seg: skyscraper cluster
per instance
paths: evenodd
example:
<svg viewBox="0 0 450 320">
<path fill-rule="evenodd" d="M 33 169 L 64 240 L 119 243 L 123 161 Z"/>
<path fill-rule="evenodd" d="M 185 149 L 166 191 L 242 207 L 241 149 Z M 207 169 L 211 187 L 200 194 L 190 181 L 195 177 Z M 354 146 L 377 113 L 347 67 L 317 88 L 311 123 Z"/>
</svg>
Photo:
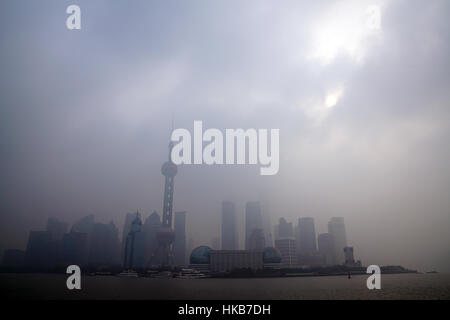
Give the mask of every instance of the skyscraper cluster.
<svg viewBox="0 0 450 320">
<path fill-rule="evenodd" d="M 99 270 L 108 270 L 112 268 L 139 269 L 155 266 L 160 266 L 156 257 L 158 245 L 157 235 L 161 228 L 161 217 L 155 212 L 148 216 L 143 224 L 140 212 L 127 213 L 122 233 L 122 242 L 119 238 L 119 230 L 112 221 L 107 224 L 96 222 L 93 215 L 86 216 L 74 223 L 69 231 L 67 223 L 62 222 L 55 218 L 49 218 L 46 229 L 42 231 L 30 231 L 27 246 L 25 251 L 13 249 L 6 250 L 2 262 L 2 266 L 19 267 L 25 267 L 29 269 L 44 270 L 49 270 L 74 264 L 83 267 L 88 267 Z M 186 212 L 175 212 L 175 241 L 173 245 L 173 257 L 174 265 L 184 265 L 186 260 Z"/>
<path fill-rule="evenodd" d="M 74 264 L 82 266 L 95 266 L 100 269 L 120 265 L 120 248 L 119 231 L 112 221 L 108 224 L 95 222 L 93 215 L 89 215 L 74 223 L 68 232 L 68 224 L 62 222 L 55 218 L 49 218 L 45 231 L 30 231 L 26 250 L 24 253 L 24 261 L 20 264 L 31 269 L 47 270 L 62 266 Z"/>
<path fill-rule="evenodd" d="M 6 250 L 6 263 L 16 267 L 22 265 L 32 269 L 47 270 L 74 264 L 83 267 L 88 266 L 98 269 L 109 269 L 120 266 L 128 270 L 135 269 L 143 269 L 151 267 L 171 267 L 175 265 L 184 265 L 186 258 L 186 212 L 175 212 L 174 230 L 172 226 L 174 188 L 174 179 L 177 173 L 177 166 L 172 162 L 171 153 L 173 146 L 172 141 L 169 145 L 169 160 L 163 164 L 161 172 L 165 178 L 162 218 L 155 211 L 146 218 L 143 224 L 140 212 L 126 214 L 122 234 L 122 243 L 119 239 L 119 231 L 112 221 L 108 224 L 96 223 L 93 215 L 87 216 L 74 223 L 71 230 L 67 232 L 68 225 L 55 218 L 49 218 L 46 231 L 31 231 L 29 237 L 26 251 L 14 250 Z"/>
<path fill-rule="evenodd" d="M 287 266 L 310 265 L 330 265 L 350 264 L 355 263 L 353 257 L 353 247 L 347 247 L 347 242 L 344 218 L 340 217 L 332 217 L 328 223 L 328 232 L 316 236 L 314 218 L 310 217 L 300 217 L 296 228 L 284 218 L 279 218 L 279 223 L 274 229 L 274 233 L 275 238 L 274 245 L 280 251 L 282 258 L 282 264 Z M 271 240 L 267 243 L 272 235 L 264 226 L 260 202 L 247 202 L 245 209 L 245 250 L 263 250 L 263 248 L 272 246 Z M 237 217 L 235 203 L 225 200 L 222 204 L 222 223 L 221 228 L 222 250 L 238 250 Z"/>
</svg>

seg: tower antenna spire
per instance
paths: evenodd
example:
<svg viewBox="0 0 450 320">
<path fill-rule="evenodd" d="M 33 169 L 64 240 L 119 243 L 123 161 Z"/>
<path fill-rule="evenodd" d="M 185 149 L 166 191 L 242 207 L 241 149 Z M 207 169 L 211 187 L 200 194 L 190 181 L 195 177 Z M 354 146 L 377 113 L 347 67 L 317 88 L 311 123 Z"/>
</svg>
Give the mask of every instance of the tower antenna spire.
<svg viewBox="0 0 450 320">
<path fill-rule="evenodd" d="M 158 243 L 158 247 L 156 251 L 156 258 L 161 266 L 172 266 L 172 246 L 175 236 L 172 226 L 173 203 L 174 191 L 174 179 L 177 173 L 177 166 L 172 162 L 171 155 L 173 144 L 172 140 L 170 138 L 169 149 L 169 160 L 163 164 L 161 172 L 165 178 L 162 221 L 160 229 L 157 234 Z M 172 116 L 172 132 L 174 127 L 173 114 Z"/>
<path fill-rule="evenodd" d="M 172 134 L 174 130 L 174 113 L 172 113 L 171 124 L 170 138 L 168 139 L 170 140 L 169 145 L 169 161 L 172 162 L 171 155 L 173 147 L 173 143 L 171 139 Z"/>
</svg>

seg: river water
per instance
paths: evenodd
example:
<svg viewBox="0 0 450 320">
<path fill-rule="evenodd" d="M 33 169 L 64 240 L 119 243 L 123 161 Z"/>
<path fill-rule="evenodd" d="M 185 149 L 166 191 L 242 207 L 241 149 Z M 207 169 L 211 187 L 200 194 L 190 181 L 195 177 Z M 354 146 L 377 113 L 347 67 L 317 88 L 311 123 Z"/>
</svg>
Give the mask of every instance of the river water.
<svg viewBox="0 0 450 320">
<path fill-rule="evenodd" d="M 350 280 L 345 276 L 337 276 L 286 278 L 211 279 L 165 279 L 143 278 L 121 278 L 113 276 L 82 276 L 82 289 L 70 291 L 66 288 L 66 276 L 54 274 L 0 274 L 0 288 L 2 296 L 14 299 L 148 299 L 214 300 L 216 299 L 231 300 L 247 299 L 266 300 L 337 299 L 450 299 L 450 274 L 407 274 L 381 275 L 381 290 L 368 290 L 366 285 L 367 275 L 353 276 Z"/>
</svg>

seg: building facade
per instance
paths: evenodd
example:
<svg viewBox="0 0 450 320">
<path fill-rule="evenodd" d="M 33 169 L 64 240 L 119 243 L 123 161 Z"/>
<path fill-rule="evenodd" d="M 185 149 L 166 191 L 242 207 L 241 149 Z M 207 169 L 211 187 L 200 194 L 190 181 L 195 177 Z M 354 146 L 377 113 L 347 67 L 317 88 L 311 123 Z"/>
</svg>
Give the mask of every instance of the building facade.
<svg viewBox="0 0 450 320">
<path fill-rule="evenodd" d="M 263 229 L 263 225 L 261 211 L 261 207 L 259 202 L 249 202 L 246 204 L 245 221 L 245 247 L 248 251 L 250 248 L 249 241 L 252 234 L 253 230 L 258 229 Z"/>
<path fill-rule="evenodd" d="M 306 255 L 309 254 L 313 254 L 317 252 L 316 234 L 315 231 L 314 219 L 310 217 L 302 217 L 304 218 L 299 218 L 298 222 L 298 226 L 297 245 L 298 253 Z"/>
<path fill-rule="evenodd" d="M 174 264 L 180 266 L 185 265 L 186 261 L 186 212 L 175 212 L 174 226 L 175 238 L 173 248 Z"/>
<path fill-rule="evenodd" d="M 263 269 L 263 251 L 245 250 L 210 250 L 210 270 L 213 272 L 229 272 L 233 270 L 240 269 L 250 269 L 254 271 Z"/>
<path fill-rule="evenodd" d="M 318 247 L 319 253 L 323 258 L 324 264 L 328 266 L 332 266 L 337 264 L 336 259 L 336 252 L 333 235 L 329 233 L 323 233 L 318 236 Z"/>
<path fill-rule="evenodd" d="M 228 201 L 222 201 L 222 215 L 221 238 L 221 246 L 222 250 L 234 250 L 238 249 L 238 243 L 237 228 L 235 203 Z"/>
<path fill-rule="evenodd" d="M 344 218 L 340 217 L 332 217 L 328 224 L 328 232 L 333 235 L 335 245 L 336 259 L 337 264 L 345 264 L 344 248 L 347 247 L 346 229 L 345 226 Z"/>
<path fill-rule="evenodd" d="M 145 233 L 142 232 L 142 222 L 139 213 L 136 213 L 136 216 L 131 225 L 131 227 L 126 239 L 123 266 L 126 269 L 140 269 L 145 267 Z"/>
<path fill-rule="evenodd" d="M 261 229 L 253 229 L 248 241 L 248 246 L 247 250 L 255 250 L 262 251 L 265 247 L 265 240 L 264 231 Z"/>
<path fill-rule="evenodd" d="M 286 218 L 280 218 L 279 221 L 277 236 L 276 238 L 290 238 L 294 236 L 292 222 L 288 223 L 285 219 Z"/>
<path fill-rule="evenodd" d="M 283 267 L 291 267 L 295 265 L 297 265 L 297 257 L 296 242 L 295 238 L 281 238 L 283 239 L 279 239 L 275 240 L 275 248 L 278 249 L 281 255 L 281 263 Z"/>
</svg>

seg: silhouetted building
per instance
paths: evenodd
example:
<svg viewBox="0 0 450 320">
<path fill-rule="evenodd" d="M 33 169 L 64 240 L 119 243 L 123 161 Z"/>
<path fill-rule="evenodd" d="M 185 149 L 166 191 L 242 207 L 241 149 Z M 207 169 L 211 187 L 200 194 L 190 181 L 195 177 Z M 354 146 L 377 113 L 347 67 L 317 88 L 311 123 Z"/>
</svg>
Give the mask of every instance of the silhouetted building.
<svg viewBox="0 0 450 320">
<path fill-rule="evenodd" d="M 245 221 L 245 241 L 245 246 L 247 250 L 250 249 L 249 243 L 250 237 L 252 234 L 253 230 L 258 229 L 264 230 L 263 229 L 263 227 L 261 211 L 261 207 L 259 202 L 248 202 L 246 206 Z"/>
<path fill-rule="evenodd" d="M 274 245 L 273 235 L 271 231 L 270 232 L 271 226 L 269 226 L 267 230 L 269 230 L 269 231 L 265 233 L 265 245 L 269 247 L 273 247 Z"/>
<path fill-rule="evenodd" d="M 13 249 L 8 249 L 4 251 L 1 264 L 2 267 L 13 268 L 20 268 L 24 266 L 25 256 L 25 251 L 21 250 Z"/>
<path fill-rule="evenodd" d="M 315 233 L 314 219 L 309 217 L 304 217 L 300 219 L 299 217 L 296 237 L 297 243 L 298 263 L 302 265 L 310 265 L 308 266 L 324 264 L 320 255 L 318 255 L 317 248 L 316 234 Z"/>
<path fill-rule="evenodd" d="M 346 231 L 345 227 L 344 218 L 340 217 L 333 217 L 328 223 L 328 232 L 333 235 L 335 245 L 336 257 L 336 262 L 339 264 L 344 264 L 345 262 L 344 249 L 347 245 Z"/>
<path fill-rule="evenodd" d="M 67 266 L 72 265 L 77 265 L 84 268 L 88 263 L 89 250 L 88 245 L 88 237 L 87 233 L 71 231 L 63 236 L 62 247 L 62 261 L 63 265 Z"/>
<path fill-rule="evenodd" d="M 92 231 L 94 224 L 94 215 L 89 215 L 82 218 L 72 225 L 71 232 L 76 232 L 85 233 L 89 235 Z"/>
<path fill-rule="evenodd" d="M 262 251 L 265 247 L 265 240 L 264 233 L 262 229 L 253 229 L 253 230 L 248 241 L 248 250 L 253 250 Z"/>
<path fill-rule="evenodd" d="M 188 261 L 189 261 L 191 253 L 193 252 L 195 244 L 194 245 L 194 240 L 192 236 L 193 235 L 190 235 L 187 243 L 187 249 L 186 249 L 188 256 L 187 255 Z"/>
<path fill-rule="evenodd" d="M 109 224 L 105 224 L 99 223 L 94 224 L 91 238 L 91 242 L 89 260 L 89 265 L 99 267 L 109 267 L 119 265 L 120 244 L 118 235 L 118 231 L 113 222 Z"/>
<path fill-rule="evenodd" d="M 323 233 L 318 236 L 318 246 L 319 254 L 321 254 L 324 260 L 324 264 L 330 266 L 335 265 L 337 264 L 336 259 L 336 252 L 334 240 L 333 235 L 329 233 Z"/>
<path fill-rule="evenodd" d="M 235 203 L 228 201 L 222 201 L 222 218 L 221 235 L 222 239 L 221 246 L 223 250 L 234 250 L 238 249 L 238 238 L 237 231 L 236 214 Z"/>
<path fill-rule="evenodd" d="M 284 267 L 289 267 L 293 266 L 297 264 L 297 259 L 296 242 L 295 238 L 282 238 L 284 239 L 279 239 L 275 240 L 275 247 L 280 251 L 281 255 L 282 258 L 281 263 Z"/>
<path fill-rule="evenodd" d="M 155 210 L 151 215 L 147 217 L 144 223 L 143 227 L 143 231 L 145 234 L 146 239 L 145 242 L 145 260 L 147 265 L 151 265 L 151 261 L 156 261 L 155 256 L 158 244 L 157 235 L 158 232 L 161 228 L 161 218 Z"/>
<path fill-rule="evenodd" d="M 267 214 L 267 212 L 261 212 L 263 228 L 263 230 L 265 241 L 265 245 L 268 246 L 273 246 L 273 234 L 272 236 L 273 231 L 273 227 L 271 223 L 271 220 L 270 215 Z"/>
<path fill-rule="evenodd" d="M 83 233 L 86 234 L 87 248 L 87 258 L 86 263 L 88 263 L 90 247 L 91 247 L 91 236 L 95 221 L 94 215 L 89 215 L 82 218 L 71 226 L 71 232 Z"/>
<path fill-rule="evenodd" d="M 43 270 L 48 269 L 55 267 L 57 262 L 56 253 L 55 247 L 52 241 L 51 233 L 47 231 L 30 231 L 29 236 L 25 257 L 25 265 L 30 268 Z"/>
<path fill-rule="evenodd" d="M 343 251 L 344 251 L 345 261 L 345 265 L 351 267 L 361 267 L 361 261 L 355 261 L 354 256 L 354 248 L 352 247 L 345 247 Z"/>
<path fill-rule="evenodd" d="M 57 219 L 53 217 L 51 217 L 47 220 L 47 224 L 46 231 L 47 231 L 51 234 L 52 240 L 58 241 L 62 241 L 64 235 L 67 231 L 68 227 L 67 223 L 62 222 Z"/>
<path fill-rule="evenodd" d="M 210 270 L 213 272 L 229 272 L 238 269 L 244 269 L 259 270 L 263 268 L 263 251 L 245 250 L 210 250 Z"/>
<path fill-rule="evenodd" d="M 292 223 L 286 223 L 288 222 L 284 219 L 286 218 L 280 218 L 279 221 L 278 229 L 277 238 L 290 238 L 294 236 L 293 233 L 293 227 Z"/>
<path fill-rule="evenodd" d="M 123 265 L 125 269 L 140 269 L 145 267 L 145 235 L 142 231 L 142 223 L 139 212 L 137 212 L 133 221 L 129 232 L 126 239 L 124 259 Z"/>
<path fill-rule="evenodd" d="M 173 246 L 173 250 L 174 262 L 176 266 L 185 265 L 186 261 L 186 221 L 186 212 L 175 212 L 174 226 L 175 238 Z"/>
<path fill-rule="evenodd" d="M 301 254 L 315 254 L 317 251 L 316 238 L 314 222 L 314 219 L 309 217 L 305 217 L 303 218 L 299 218 L 298 223 L 298 252 Z"/>
<path fill-rule="evenodd" d="M 213 237 L 211 240 L 211 248 L 214 250 L 220 250 L 220 239 L 217 237 Z"/>
<path fill-rule="evenodd" d="M 136 212 L 132 213 L 127 213 L 125 217 L 125 220 L 122 231 L 122 239 L 121 246 L 122 248 L 121 253 L 121 257 L 122 261 L 123 261 L 125 257 L 125 253 L 126 241 L 129 233 L 131 229 L 131 225 L 134 220 L 135 220 L 136 216 Z"/>
</svg>

